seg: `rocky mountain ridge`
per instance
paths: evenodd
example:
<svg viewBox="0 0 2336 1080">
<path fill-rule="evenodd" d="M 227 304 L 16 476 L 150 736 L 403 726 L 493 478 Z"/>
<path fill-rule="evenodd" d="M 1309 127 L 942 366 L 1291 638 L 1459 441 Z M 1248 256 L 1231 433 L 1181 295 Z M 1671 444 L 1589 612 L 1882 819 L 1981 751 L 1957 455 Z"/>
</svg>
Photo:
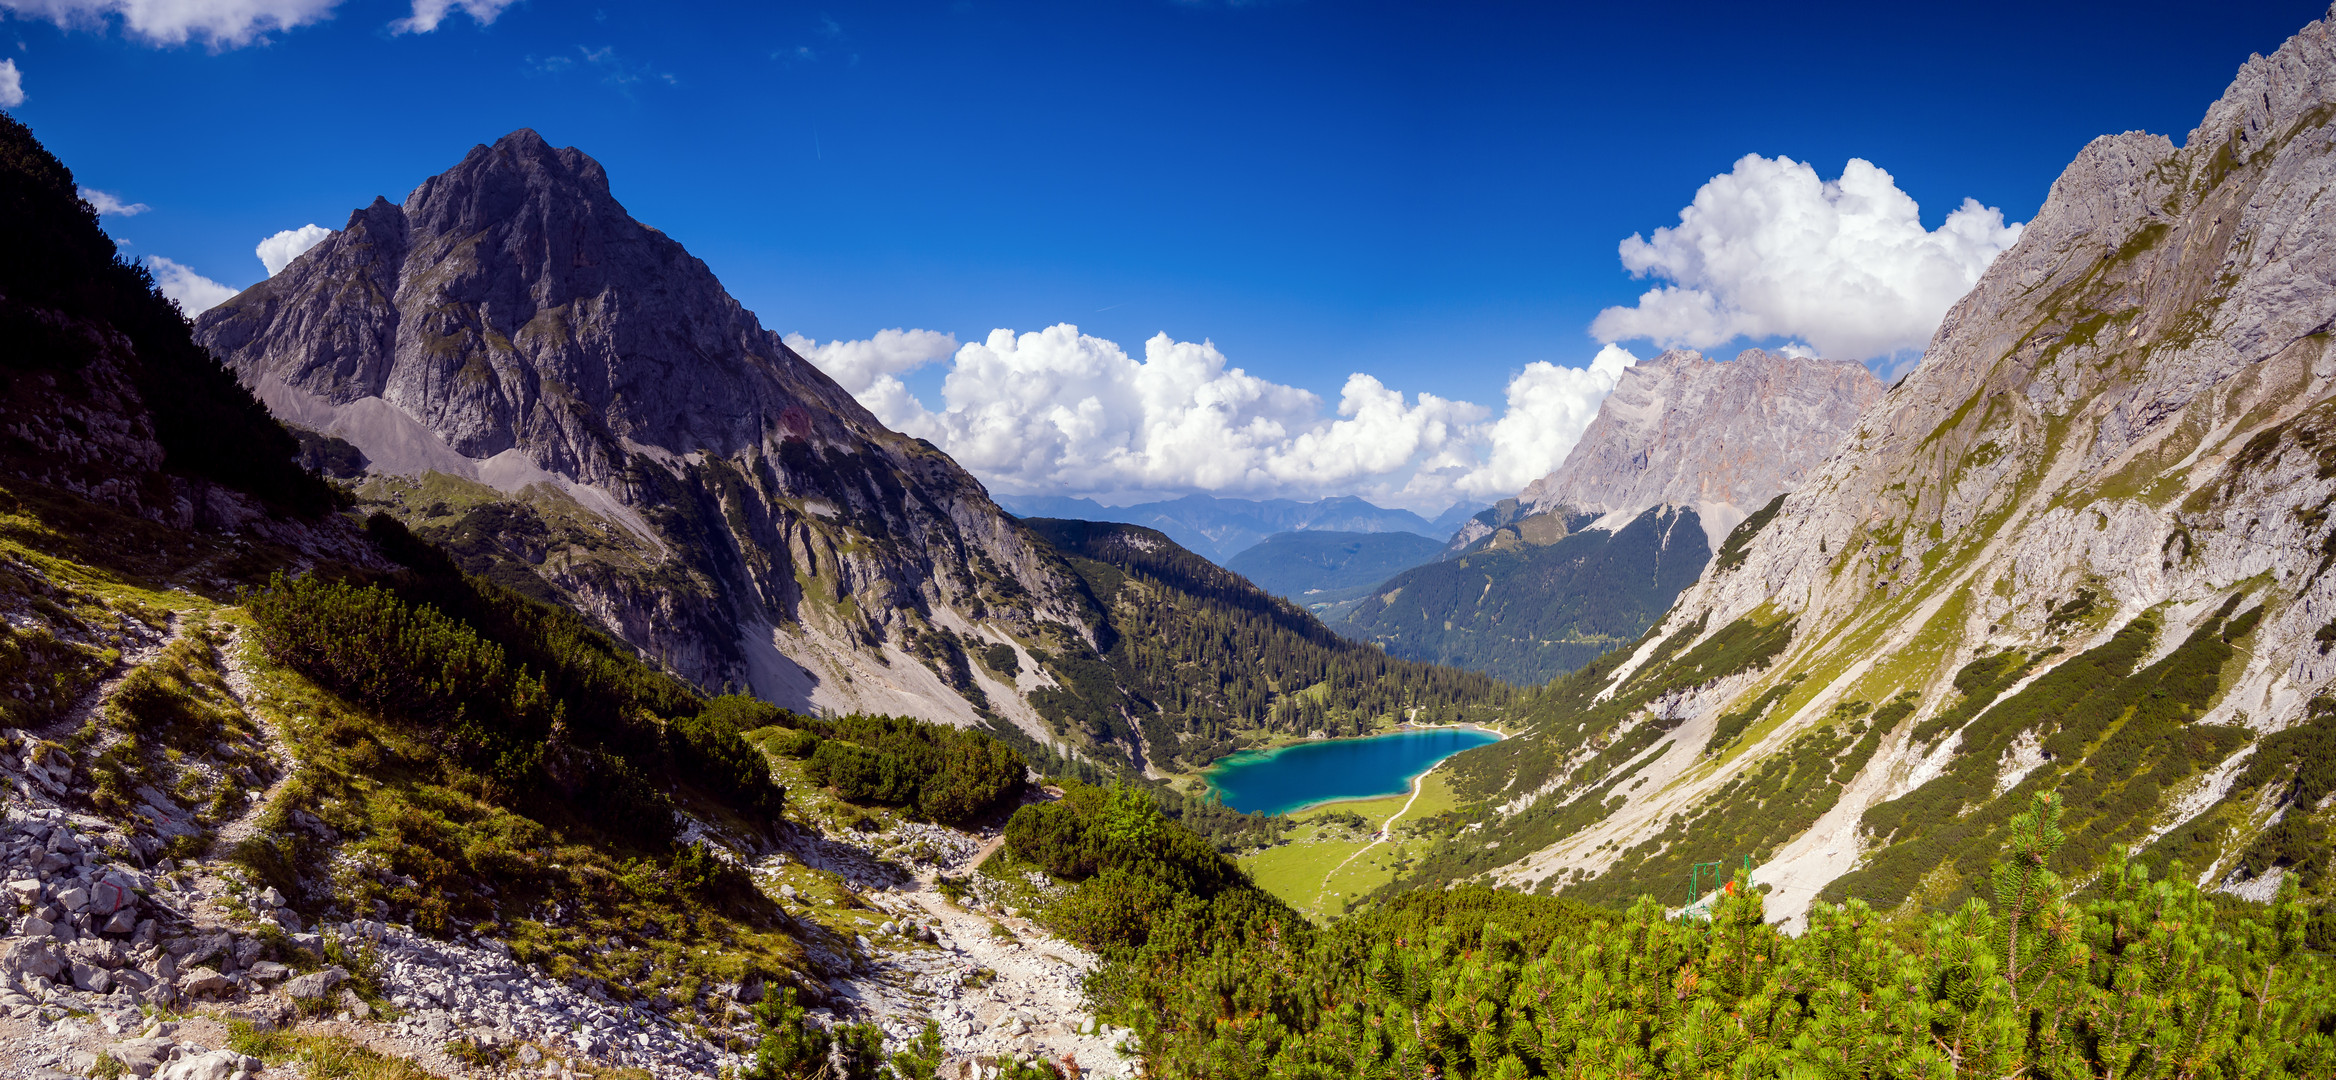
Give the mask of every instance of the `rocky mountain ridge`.
<svg viewBox="0 0 2336 1080">
<path fill-rule="evenodd" d="M 2314 704 L 2336 676 L 2330 509 L 2336 498 L 2336 358 L 2326 354 L 2336 303 L 2327 271 L 2336 221 L 2320 195 L 2336 177 L 2336 44 L 2324 20 L 2248 63 L 2183 144 L 2137 132 L 2095 139 L 2066 170 L 2021 238 L 1946 317 L 1919 367 L 1862 417 L 1851 440 L 1772 510 L 1733 532 L 1712 567 L 1640 644 L 1555 689 L 1536 734 L 1467 765 L 1468 783 L 1503 808 L 1496 835 L 1523 857 L 1451 855 L 1506 882 L 1599 895 L 1676 888 L 1691 860 L 1751 858 L 1776 910 L 1794 917 L 1817 895 L 1948 905 L 1978 889 L 1982 867 L 1956 852 L 1991 840 L 2032 792 L 2060 790 L 2072 808 L 2055 868 L 2081 881 L 2125 855 L 2254 896 L 2293 876 L 2309 893 L 2325 890 L 2326 829 L 2315 788 L 2330 712 Z"/>
<path fill-rule="evenodd" d="M 1738 522 L 1798 482 L 1838 447 L 1864 410 L 1880 397 L 1884 387 L 1864 365 L 1748 349 L 1729 362 L 1712 361 L 1691 350 L 1671 350 L 1625 369 L 1590 424 L 1558 468 L 1524 488 L 1507 517 L 1583 513 L 1599 515 L 1599 527 L 1617 528 L 1654 506 L 1694 509 L 1714 552 Z M 1480 517 L 1453 539 L 1463 549 L 1499 526 Z"/>
<path fill-rule="evenodd" d="M 1538 686 L 1638 637 L 1724 545 L 1728 532 L 1799 481 L 1844 438 L 1862 408 L 1880 395 L 1880 383 L 1860 364 L 1772 354 L 1753 348 L 1731 362 L 1713 362 L 1692 351 L 1672 350 L 1626 370 L 1560 468 L 1464 523 L 1445 546 L 1443 560 L 1399 573 L 1337 612 L 1340 632 L 1377 643 L 1393 655 L 1481 670 L 1522 686 Z"/>
<path fill-rule="evenodd" d="M 523 130 L 471 151 L 456 167 L 417 186 L 401 205 L 380 198 L 278 274 L 203 315 L 197 333 L 286 422 L 352 445 L 371 466 L 365 497 L 430 539 L 450 543 L 471 569 L 581 610 L 699 687 L 739 685 L 796 708 L 867 709 L 975 724 L 986 710 L 1040 731 L 1017 686 L 963 663 L 964 653 L 1040 632 L 1085 633 L 1080 602 L 1066 574 L 990 501 L 980 484 L 933 447 L 890 431 L 731 298 L 699 259 L 623 210 L 597 161 Z"/>
</svg>

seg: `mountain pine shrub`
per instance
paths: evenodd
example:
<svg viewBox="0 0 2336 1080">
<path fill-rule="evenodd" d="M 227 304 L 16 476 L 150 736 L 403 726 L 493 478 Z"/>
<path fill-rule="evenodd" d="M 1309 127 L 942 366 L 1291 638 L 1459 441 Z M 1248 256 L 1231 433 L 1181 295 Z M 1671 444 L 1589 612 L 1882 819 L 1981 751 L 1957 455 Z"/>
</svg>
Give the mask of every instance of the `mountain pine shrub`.
<svg viewBox="0 0 2336 1080">
<path fill-rule="evenodd" d="M 1647 897 L 1621 912 L 1473 887 L 1431 891 L 1317 932 L 1292 921 L 1256 932 L 1198 937 L 1181 953 L 1150 949 L 1116 953 L 1089 988 L 1110 1018 L 1135 1027 L 1152 1076 L 1263 1078 L 1780 1077 L 1805 1078 L 2128 1078 L 2328 1076 L 2336 1069 L 2336 970 L 2305 946 L 2307 915 L 2292 887 L 2268 908 L 2215 901 L 2179 872 L 2155 880 L 2140 863 L 2114 858 L 2085 901 L 2071 900 L 2053 866 L 2064 843 L 2059 799 L 2038 795 L 2005 827 L 2006 848 L 1992 869 L 1993 902 L 1975 897 L 1949 912 L 1886 920 L 1862 902 L 1817 903 L 1799 937 L 1768 924 L 1763 900 L 1742 875 L 1705 922 L 1677 920 Z"/>
</svg>

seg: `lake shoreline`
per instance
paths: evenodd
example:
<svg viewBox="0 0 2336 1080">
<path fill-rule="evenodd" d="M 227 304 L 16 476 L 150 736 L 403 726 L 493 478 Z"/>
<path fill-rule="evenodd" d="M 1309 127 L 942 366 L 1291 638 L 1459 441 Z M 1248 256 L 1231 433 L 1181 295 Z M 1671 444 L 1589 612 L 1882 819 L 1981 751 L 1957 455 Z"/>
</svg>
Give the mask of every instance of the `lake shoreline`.
<svg viewBox="0 0 2336 1080">
<path fill-rule="evenodd" d="M 1312 736 L 1276 735 L 1260 745 L 1238 749 L 1213 760 L 1183 775 L 1206 778 L 1207 774 L 1244 755 L 1265 755 L 1295 747 L 1347 741 L 1358 741 L 1406 734 L 1448 731 L 1474 731 L 1494 736 L 1496 741 L 1505 741 L 1513 736 L 1500 728 L 1474 723 L 1422 724 L 1406 721 L 1384 730 L 1350 736 Z"/>
<path fill-rule="evenodd" d="M 1361 736 L 1296 740 L 1276 746 L 1245 749 L 1218 759 L 1200 773 L 1209 793 L 1231 808 L 1237 799 L 1244 799 L 1244 785 L 1220 783 L 1221 776 L 1249 769 L 1268 769 L 1293 750 L 1307 758 L 1336 746 L 1360 747 L 1381 740 L 1404 740 L 1424 736 L 1474 736 L 1486 740 L 1444 751 L 1414 771 L 1395 774 L 1403 786 L 1381 791 L 1352 794 L 1333 794 L 1271 809 L 1272 803 L 1253 797 L 1245 799 L 1260 812 L 1282 817 L 1309 812 L 1344 803 L 1363 803 L 1411 795 L 1416 798 L 1422 778 L 1446 760 L 1470 749 L 1508 739 L 1508 733 L 1480 724 L 1405 724 L 1390 730 Z M 1286 797 L 1302 798 L 1310 785 L 1300 783 Z"/>
<path fill-rule="evenodd" d="M 1446 758 L 1433 763 L 1426 769 L 1411 778 L 1408 787 L 1403 791 L 1385 794 L 1332 798 L 1304 805 L 1284 812 L 1283 816 L 1293 816 L 1342 804 L 1377 802 L 1409 797 L 1415 799 L 1420 792 L 1426 778 L 1450 758 Z"/>
</svg>

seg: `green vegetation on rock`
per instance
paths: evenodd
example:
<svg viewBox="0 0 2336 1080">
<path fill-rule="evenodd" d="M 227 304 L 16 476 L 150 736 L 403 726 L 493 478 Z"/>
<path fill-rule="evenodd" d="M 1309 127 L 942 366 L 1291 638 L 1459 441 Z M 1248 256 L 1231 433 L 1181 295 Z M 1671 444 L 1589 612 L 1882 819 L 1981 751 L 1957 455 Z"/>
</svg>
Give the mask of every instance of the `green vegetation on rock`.
<svg viewBox="0 0 2336 1080">
<path fill-rule="evenodd" d="M 2260 616 L 2260 608 L 2232 617 L 2243 596 L 2234 596 L 2163 659 L 2142 667 L 2162 625 L 2157 615 L 2142 614 L 2107 641 L 2054 667 L 2016 694 L 1981 710 L 1950 709 L 1944 716 L 1957 717 L 1974 710 L 1941 774 L 1899 798 L 1874 805 L 1864 816 L 1863 827 L 1881 847 L 1859 869 L 1832 882 L 1822 894 L 1830 898 L 1855 896 L 1888 908 L 1913 897 L 1930 906 L 1952 905 L 1980 888 L 1983 851 L 2035 792 L 2059 790 L 2069 804 L 2068 845 L 2058 848 L 2056 870 L 2081 875 L 2146 836 L 2167 791 L 2227 757 L 2251 737 L 2244 728 L 2197 722 L 2220 688 L 2220 675 L 2237 639 L 2246 636 Z M 2001 690 L 2025 662 L 1997 657 L 1965 667 L 1957 682 L 1986 697 Z M 2006 787 L 2005 768 L 2025 746 L 2025 772 Z"/>
<path fill-rule="evenodd" d="M 1520 541 L 1417 567 L 1391 578 L 1351 608 L 1336 628 L 1349 636 L 1379 644 L 1393 656 L 1481 671 L 1520 686 L 1538 685 L 1577 669 L 1643 633 L 1700 574 L 1709 558 L 1708 542 L 1692 510 L 1649 511 L 1614 532 L 1595 530 L 1568 532 L 1548 542 Z"/>
</svg>

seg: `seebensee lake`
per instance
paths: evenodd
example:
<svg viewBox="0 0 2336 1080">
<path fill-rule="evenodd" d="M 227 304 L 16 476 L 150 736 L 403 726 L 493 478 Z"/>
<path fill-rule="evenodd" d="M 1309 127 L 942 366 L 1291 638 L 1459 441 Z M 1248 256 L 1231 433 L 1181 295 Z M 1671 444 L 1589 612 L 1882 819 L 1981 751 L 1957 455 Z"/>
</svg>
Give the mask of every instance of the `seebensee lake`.
<svg viewBox="0 0 2336 1080">
<path fill-rule="evenodd" d="M 1334 800 L 1378 797 L 1409 792 L 1412 780 L 1445 758 L 1464 750 L 1498 741 L 1498 736 L 1488 731 L 1465 728 L 1437 728 L 1370 737 L 1313 741 L 1265 751 L 1245 751 L 1223 758 L 1206 772 L 1209 785 L 1222 795 L 1225 805 L 1241 811 L 1279 814 Z"/>
</svg>

